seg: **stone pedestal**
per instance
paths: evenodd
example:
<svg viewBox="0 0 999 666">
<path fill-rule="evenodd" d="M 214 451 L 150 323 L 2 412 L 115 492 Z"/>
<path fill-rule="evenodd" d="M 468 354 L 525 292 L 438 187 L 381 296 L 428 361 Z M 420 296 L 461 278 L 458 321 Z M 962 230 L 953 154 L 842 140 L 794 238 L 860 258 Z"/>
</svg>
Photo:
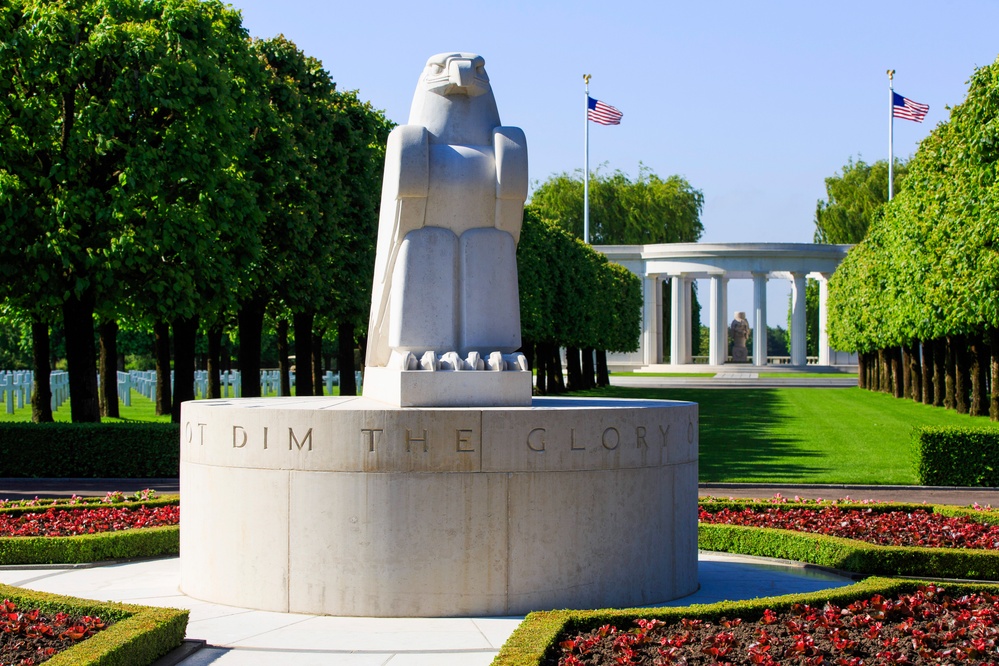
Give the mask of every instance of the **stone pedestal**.
<svg viewBox="0 0 999 666">
<path fill-rule="evenodd" d="M 539 609 L 616 607 L 652 604 L 684 596 L 697 590 L 697 405 L 683 402 L 535 398 L 530 407 L 396 408 L 365 398 L 275 398 L 186 402 L 182 407 L 181 454 L 181 588 L 186 595 L 216 603 L 273 611 L 356 616 L 451 616 L 520 614 Z"/>
</svg>

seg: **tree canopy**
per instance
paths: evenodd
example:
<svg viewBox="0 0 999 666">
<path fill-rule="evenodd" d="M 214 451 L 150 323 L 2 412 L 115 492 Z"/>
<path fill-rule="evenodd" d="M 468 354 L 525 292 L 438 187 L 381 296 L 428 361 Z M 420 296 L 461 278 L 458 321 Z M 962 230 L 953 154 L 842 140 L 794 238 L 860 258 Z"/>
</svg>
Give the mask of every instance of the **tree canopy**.
<svg viewBox="0 0 999 666">
<path fill-rule="evenodd" d="M 816 243 L 855 244 L 863 240 L 871 223 L 881 212 L 882 207 L 888 202 L 888 160 L 881 160 L 869 165 L 860 158 L 855 162 L 852 157 L 840 172 L 824 180 L 828 199 L 818 201 L 816 208 L 814 239 Z M 899 192 L 908 170 L 905 162 L 896 158 L 893 170 L 894 192 Z"/>
<path fill-rule="evenodd" d="M 639 244 L 693 242 L 699 239 L 703 232 L 700 216 L 704 202 L 702 193 L 677 174 L 663 179 L 642 165 L 637 179 L 633 180 L 620 170 L 609 174 L 593 173 L 590 179 L 590 242 L 594 244 Z M 581 172 L 556 174 L 536 187 L 531 197 L 531 204 L 544 216 L 579 238 L 583 236 L 583 212 L 584 186 Z"/>
</svg>

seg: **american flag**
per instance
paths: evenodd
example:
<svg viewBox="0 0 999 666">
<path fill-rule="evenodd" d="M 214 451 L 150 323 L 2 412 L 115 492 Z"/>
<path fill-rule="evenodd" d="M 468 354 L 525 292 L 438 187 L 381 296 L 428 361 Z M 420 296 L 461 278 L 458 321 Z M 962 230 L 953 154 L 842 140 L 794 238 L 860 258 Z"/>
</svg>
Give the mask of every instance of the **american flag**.
<svg viewBox="0 0 999 666">
<path fill-rule="evenodd" d="M 589 120 L 604 125 L 618 125 L 623 115 L 619 110 L 613 107 L 591 97 L 588 97 L 588 110 L 587 115 Z"/>
<path fill-rule="evenodd" d="M 919 122 L 923 121 L 929 109 L 928 105 L 915 102 L 898 94 L 893 92 L 893 117 Z"/>
</svg>

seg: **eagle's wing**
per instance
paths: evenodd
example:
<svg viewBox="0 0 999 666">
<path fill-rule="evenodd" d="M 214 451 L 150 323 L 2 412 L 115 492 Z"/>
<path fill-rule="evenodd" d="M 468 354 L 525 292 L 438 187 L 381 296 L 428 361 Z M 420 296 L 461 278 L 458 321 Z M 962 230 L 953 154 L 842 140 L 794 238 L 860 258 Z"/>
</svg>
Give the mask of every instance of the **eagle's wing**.
<svg viewBox="0 0 999 666">
<path fill-rule="evenodd" d="M 515 243 L 519 242 L 519 238 L 523 214 L 523 207 L 528 191 L 528 158 L 526 138 L 521 128 L 500 126 L 493 129 L 493 142 L 497 176 L 495 227 L 513 235 Z"/>
<path fill-rule="evenodd" d="M 385 366 L 389 359 L 388 335 L 389 329 L 389 292 L 397 254 L 402 240 L 408 232 L 424 226 L 429 180 L 429 139 L 427 129 L 419 125 L 403 125 L 395 128 L 390 134 L 387 145 L 380 212 L 366 358 L 366 364 L 370 366 Z"/>
</svg>

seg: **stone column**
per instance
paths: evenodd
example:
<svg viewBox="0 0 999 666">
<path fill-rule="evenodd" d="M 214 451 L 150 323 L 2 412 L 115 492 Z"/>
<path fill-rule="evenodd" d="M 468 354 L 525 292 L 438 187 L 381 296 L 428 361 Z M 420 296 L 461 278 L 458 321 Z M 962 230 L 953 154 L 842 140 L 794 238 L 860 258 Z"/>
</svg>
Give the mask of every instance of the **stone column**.
<svg viewBox="0 0 999 666">
<path fill-rule="evenodd" d="M 818 311 L 819 315 L 818 332 L 818 365 L 830 365 L 831 359 L 827 327 L 828 323 L 827 303 L 828 295 L 828 281 L 831 274 L 819 274 L 818 280 L 819 284 L 819 298 Z"/>
<path fill-rule="evenodd" d="M 753 320 L 753 363 L 757 366 L 765 366 L 767 362 L 767 316 L 766 312 L 767 298 L 767 286 L 768 274 L 761 272 L 753 272 L 754 297 Z"/>
<path fill-rule="evenodd" d="M 726 281 L 723 275 L 719 274 L 710 276 L 710 298 L 709 325 L 710 331 L 709 364 L 715 366 L 724 365 L 727 355 L 727 328 L 725 302 L 725 285 Z"/>
<path fill-rule="evenodd" d="M 687 336 L 684 330 L 685 315 L 687 308 L 685 302 L 686 291 L 685 286 L 686 281 L 682 275 L 674 275 L 670 277 L 671 287 L 671 342 L 670 365 L 679 365 L 685 363 L 685 352 L 687 348 L 685 339 Z"/>
<path fill-rule="evenodd" d="M 806 277 L 804 273 L 798 272 L 792 272 L 792 306 L 791 329 L 791 366 L 805 366 L 807 362 L 806 314 L 805 301 Z"/>
<path fill-rule="evenodd" d="M 683 363 L 688 364 L 693 363 L 692 354 L 692 290 L 691 290 L 693 278 L 683 278 L 684 302 L 684 347 Z"/>
<path fill-rule="evenodd" d="M 646 276 L 643 285 L 644 296 L 643 315 L 643 330 L 641 340 L 643 362 L 647 365 L 661 363 L 661 301 L 659 279 L 657 275 Z"/>
</svg>

